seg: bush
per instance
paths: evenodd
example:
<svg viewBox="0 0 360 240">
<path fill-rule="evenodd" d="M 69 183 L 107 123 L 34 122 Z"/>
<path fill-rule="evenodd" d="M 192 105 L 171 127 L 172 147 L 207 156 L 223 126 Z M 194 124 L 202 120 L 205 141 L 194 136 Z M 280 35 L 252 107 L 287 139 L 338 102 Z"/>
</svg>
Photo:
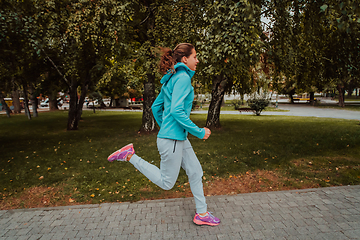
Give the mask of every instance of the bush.
<svg viewBox="0 0 360 240">
<path fill-rule="evenodd" d="M 265 97 L 256 97 L 249 99 L 247 102 L 251 109 L 255 111 L 256 115 L 259 116 L 262 111 L 270 104 L 270 101 Z"/>
<path fill-rule="evenodd" d="M 239 110 L 241 106 L 243 101 L 241 100 L 233 100 L 232 99 L 231 104 L 234 106 L 235 110 Z"/>
<path fill-rule="evenodd" d="M 192 110 L 196 110 L 194 109 L 199 108 L 200 102 L 196 100 L 194 100 L 192 104 Z"/>
</svg>

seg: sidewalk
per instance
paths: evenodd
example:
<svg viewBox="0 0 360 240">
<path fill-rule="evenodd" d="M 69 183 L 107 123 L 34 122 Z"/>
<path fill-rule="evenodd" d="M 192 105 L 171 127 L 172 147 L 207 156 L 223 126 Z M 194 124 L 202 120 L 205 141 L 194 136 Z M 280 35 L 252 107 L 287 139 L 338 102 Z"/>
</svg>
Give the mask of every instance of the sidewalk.
<svg viewBox="0 0 360 240">
<path fill-rule="evenodd" d="M 316 107 L 306 104 L 279 104 L 277 109 L 284 110 L 288 111 L 265 111 L 261 112 L 262 116 L 272 115 L 291 116 L 310 117 L 333 118 L 343 119 L 356 120 L 360 120 L 360 111 L 354 111 L 338 109 L 330 108 L 322 108 Z M 249 112 L 229 111 L 221 111 L 221 114 L 233 114 L 250 115 L 254 115 L 254 112 Z M 192 112 L 194 114 L 207 114 L 209 111 L 201 110 L 197 110 Z"/>
<path fill-rule="evenodd" d="M 208 209 L 221 219 L 222 223 L 217 227 L 197 226 L 191 222 L 194 215 L 194 203 L 192 198 L 143 201 L 132 203 L 120 203 L 88 205 L 65 207 L 0 211 L 0 239 L 52 239 L 164 239 L 290 239 L 360 239 L 360 185 L 356 186 L 350 186 L 273 192 L 251 193 L 226 196 L 217 196 L 207 197 Z"/>
<path fill-rule="evenodd" d="M 302 103 L 290 104 L 283 102 L 279 102 L 278 108 L 282 110 L 288 110 L 283 112 L 279 111 L 264 111 L 260 114 L 264 116 L 269 115 L 296 116 L 309 117 L 317 117 L 334 118 L 354 120 L 360 120 L 360 111 L 354 111 L 338 109 L 330 108 L 321 108 Z M 221 114 L 232 114 L 253 115 L 253 112 L 244 112 L 240 113 L 239 111 L 221 111 Z M 105 109 L 108 111 L 123 111 L 138 112 L 142 112 L 142 110 L 133 110 L 117 108 L 112 108 L 110 109 Z M 206 114 L 209 112 L 206 110 L 197 110 L 192 112 L 192 114 Z M 337 101 L 330 100 L 322 101 L 326 103 L 335 105 Z M 46 111 L 50 110 L 47 108 L 39 108 L 38 110 L 39 112 Z M 88 111 L 94 111 L 90 108 L 83 108 L 83 110 Z M 0 114 L 6 114 L 6 111 L 0 111 Z M 360 102 L 353 102 L 357 104 L 355 105 L 360 105 Z M 96 111 L 104 111 L 100 109 L 96 109 Z M 68 106 L 65 107 L 68 108 Z"/>
</svg>

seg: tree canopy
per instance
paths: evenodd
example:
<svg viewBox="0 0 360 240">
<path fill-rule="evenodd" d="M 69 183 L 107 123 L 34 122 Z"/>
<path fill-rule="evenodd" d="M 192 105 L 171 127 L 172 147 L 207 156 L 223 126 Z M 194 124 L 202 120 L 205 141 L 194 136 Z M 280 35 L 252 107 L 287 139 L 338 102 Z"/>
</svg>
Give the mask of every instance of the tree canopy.
<svg viewBox="0 0 360 240">
<path fill-rule="evenodd" d="M 114 98 L 139 92 L 144 98 L 143 122 L 140 130 L 151 131 L 155 129 L 155 124 L 150 107 L 156 96 L 161 75 L 156 68 L 163 47 L 174 48 L 179 42 L 189 42 L 195 45 L 199 55 L 200 63 L 193 82 L 200 82 L 212 95 L 206 127 L 220 127 L 219 115 L 221 102 L 225 93 L 235 90 L 243 94 L 256 91 L 261 87 L 292 95 L 297 92 L 310 92 L 337 89 L 340 97 L 339 102 L 343 106 L 344 91 L 359 87 L 360 51 L 360 6 L 357 0 L 290 1 L 270 0 L 242 0 L 238 1 L 226 0 L 211 1 L 205 0 L 180 0 L 176 1 L 144 0 L 119 1 L 111 0 L 62 1 L 58 0 L 31 0 L 27 1 L 3 0 L 0 4 L 0 49 L 1 95 L 5 96 L 15 90 L 22 90 L 26 96 L 30 93 L 32 99 L 40 94 L 52 95 L 56 100 L 56 93 L 61 91 L 69 93 L 70 97 L 69 117 L 67 126 L 69 130 L 77 129 L 85 97 L 91 92 L 99 91 L 104 95 Z M 264 16 L 270 21 L 265 30 L 261 23 Z"/>
</svg>

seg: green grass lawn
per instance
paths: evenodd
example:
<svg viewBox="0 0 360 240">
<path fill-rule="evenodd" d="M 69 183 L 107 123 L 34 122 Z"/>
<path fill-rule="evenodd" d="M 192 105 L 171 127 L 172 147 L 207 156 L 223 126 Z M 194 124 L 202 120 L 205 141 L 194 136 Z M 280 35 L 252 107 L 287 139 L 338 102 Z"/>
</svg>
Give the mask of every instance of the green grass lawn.
<svg viewBox="0 0 360 240">
<path fill-rule="evenodd" d="M 234 105 L 233 105 L 230 103 L 226 103 L 221 107 L 221 111 L 239 111 L 235 109 Z M 272 105 L 266 107 L 264 111 L 275 111 L 284 112 L 288 112 L 288 110 L 282 110 L 277 108 Z M 201 108 L 195 109 L 198 110 L 206 110 L 206 112 L 209 108 L 209 105 L 207 104 Z M 240 107 L 249 107 L 246 105 L 244 105 Z"/>
<path fill-rule="evenodd" d="M 360 101 L 360 96 L 354 96 L 348 97 L 346 94 L 345 98 L 345 102 L 348 101 Z"/>
<path fill-rule="evenodd" d="M 79 203 L 91 203 L 125 201 L 133 201 L 144 199 L 161 198 L 165 192 L 154 185 L 133 167 L 130 163 L 118 162 L 108 163 L 107 158 L 112 152 L 133 141 L 137 155 L 159 166 L 159 156 L 156 145 L 156 133 L 139 135 L 138 131 L 141 125 L 141 113 L 101 111 L 84 111 L 78 131 L 66 131 L 67 111 L 40 112 L 39 117 L 29 120 L 23 115 L 14 115 L 9 119 L 4 115 L 0 115 L 0 149 L 1 153 L 0 170 L 1 197 L 3 205 L 18 207 L 28 207 L 24 194 L 35 188 L 55 189 L 57 193 L 52 193 L 51 201 L 59 205 L 68 205 L 70 200 Z M 189 136 L 191 142 L 203 167 L 206 183 L 249 172 L 264 171 L 272 171 L 277 173 L 279 180 L 284 188 L 301 188 L 305 183 L 314 186 L 326 186 L 356 184 L 360 184 L 360 126 L 358 121 L 350 120 L 279 116 L 221 115 L 222 128 L 213 130 L 210 138 L 205 141 Z M 172 192 L 184 191 L 184 186 L 188 187 L 186 174 L 182 171 Z M 191 116 L 192 120 L 200 126 L 205 126 L 206 114 L 196 114 Z M 20 202 L 12 204 L 16 196 L 23 196 Z"/>
<path fill-rule="evenodd" d="M 360 104 L 356 105 L 345 105 L 345 107 L 344 108 L 337 105 L 331 104 L 333 105 L 325 104 L 320 104 L 315 106 L 318 106 L 316 107 L 323 108 L 331 108 L 341 110 L 359 111 L 360 111 Z"/>
</svg>

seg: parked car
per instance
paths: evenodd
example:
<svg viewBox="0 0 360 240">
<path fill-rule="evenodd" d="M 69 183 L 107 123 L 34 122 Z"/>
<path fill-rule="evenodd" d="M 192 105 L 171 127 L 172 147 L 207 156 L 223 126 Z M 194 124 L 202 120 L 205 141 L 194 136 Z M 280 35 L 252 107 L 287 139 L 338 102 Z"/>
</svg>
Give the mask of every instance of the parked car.
<svg viewBox="0 0 360 240">
<path fill-rule="evenodd" d="M 47 99 L 41 102 L 40 105 L 42 107 L 48 107 L 49 105 L 49 100 L 47 97 Z M 60 98 L 58 98 L 57 101 L 58 106 L 61 107 L 62 107 L 63 103 L 63 100 Z"/>
<path fill-rule="evenodd" d="M 99 105 L 98 100 L 93 101 L 87 102 L 87 107 L 89 108 L 93 108 L 94 106 L 97 107 Z"/>
<path fill-rule="evenodd" d="M 49 99 L 45 99 L 47 100 L 42 101 L 40 104 L 41 107 L 47 107 L 49 104 Z"/>
</svg>

